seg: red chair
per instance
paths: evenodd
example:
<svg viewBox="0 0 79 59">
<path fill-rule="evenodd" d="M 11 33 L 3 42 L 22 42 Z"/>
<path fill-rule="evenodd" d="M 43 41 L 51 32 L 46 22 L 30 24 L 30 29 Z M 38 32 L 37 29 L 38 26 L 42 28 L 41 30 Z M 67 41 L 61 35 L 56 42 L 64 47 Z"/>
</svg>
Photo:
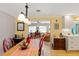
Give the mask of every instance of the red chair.
<svg viewBox="0 0 79 59">
<path fill-rule="evenodd" d="M 5 52 L 12 47 L 12 43 L 10 38 L 4 38 L 3 43 L 3 48 L 4 52 Z"/>
<path fill-rule="evenodd" d="M 41 37 L 39 44 L 39 57 L 41 54 L 42 48 L 44 40 L 44 37 Z"/>
<path fill-rule="evenodd" d="M 26 43 L 30 44 L 31 38 L 29 35 L 26 39 Z"/>
</svg>

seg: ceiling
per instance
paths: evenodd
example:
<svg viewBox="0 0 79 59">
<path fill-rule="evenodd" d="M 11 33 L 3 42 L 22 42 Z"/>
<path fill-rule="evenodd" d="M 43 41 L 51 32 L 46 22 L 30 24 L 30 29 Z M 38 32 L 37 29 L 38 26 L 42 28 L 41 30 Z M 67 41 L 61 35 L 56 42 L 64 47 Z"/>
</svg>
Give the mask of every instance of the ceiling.
<svg viewBox="0 0 79 59">
<path fill-rule="evenodd" d="M 50 16 L 59 16 L 68 15 L 66 14 L 71 15 L 79 15 L 79 3 L 29 3 L 28 6 L 29 6 L 28 11 L 28 16 L 47 16 L 45 17 Z M 0 11 L 2 11 L 12 16 L 17 17 L 20 13 L 22 10 L 25 14 L 25 5 L 27 4 L 23 3 L 0 3 Z M 40 12 L 36 12 L 36 10 L 40 10 Z"/>
</svg>

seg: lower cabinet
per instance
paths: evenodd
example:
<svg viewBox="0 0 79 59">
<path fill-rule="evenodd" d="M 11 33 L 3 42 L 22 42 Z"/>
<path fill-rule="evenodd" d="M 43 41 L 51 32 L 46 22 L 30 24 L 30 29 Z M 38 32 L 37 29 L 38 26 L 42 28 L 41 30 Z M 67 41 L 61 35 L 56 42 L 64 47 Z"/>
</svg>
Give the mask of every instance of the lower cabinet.
<svg viewBox="0 0 79 59">
<path fill-rule="evenodd" d="M 54 50 L 65 50 L 65 38 L 54 38 Z"/>
<path fill-rule="evenodd" d="M 79 50 L 79 36 L 69 36 L 66 40 L 67 44 L 66 42 L 66 50 Z"/>
</svg>

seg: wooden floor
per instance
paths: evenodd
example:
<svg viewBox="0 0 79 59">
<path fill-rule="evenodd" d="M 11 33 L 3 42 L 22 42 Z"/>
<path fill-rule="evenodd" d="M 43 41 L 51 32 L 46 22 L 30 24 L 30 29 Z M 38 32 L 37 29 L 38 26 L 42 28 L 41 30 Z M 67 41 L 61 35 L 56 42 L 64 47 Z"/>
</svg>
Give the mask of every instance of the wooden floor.
<svg viewBox="0 0 79 59">
<path fill-rule="evenodd" d="M 70 51 L 68 52 L 64 50 L 51 50 L 51 56 L 79 56 L 79 51 Z"/>
</svg>

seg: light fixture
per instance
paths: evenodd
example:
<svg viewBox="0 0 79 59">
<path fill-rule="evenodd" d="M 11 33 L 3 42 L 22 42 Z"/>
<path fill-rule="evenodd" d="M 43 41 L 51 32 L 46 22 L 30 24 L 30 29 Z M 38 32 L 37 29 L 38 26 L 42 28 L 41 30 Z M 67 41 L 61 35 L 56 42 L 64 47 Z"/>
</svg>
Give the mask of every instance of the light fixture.
<svg viewBox="0 0 79 59">
<path fill-rule="evenodd" d="M 24 13 L 22 11 L 20 15 L 19 13 L 18 20 L 23 21 L 25 18 Z"/>
<path fill-rule="evenodd" d="M 22 13 L 18 16 L 18 20 L 22 21 L 28 24 L 29 26 L 31 23 L 30 19 L 28 19 L 27 15 L 28 9 L 28 5 L 27 2 L 25 8 L 26 8 L 26 12 L 25 16 L 23 12 L 20 12 Z"/>
<path fill-rule="evenodd" d="M 26 23 L 29 25 L 31 24 L 31 21 L 27 18 L 25 18 L 24 21 Z"/>
</svg>

